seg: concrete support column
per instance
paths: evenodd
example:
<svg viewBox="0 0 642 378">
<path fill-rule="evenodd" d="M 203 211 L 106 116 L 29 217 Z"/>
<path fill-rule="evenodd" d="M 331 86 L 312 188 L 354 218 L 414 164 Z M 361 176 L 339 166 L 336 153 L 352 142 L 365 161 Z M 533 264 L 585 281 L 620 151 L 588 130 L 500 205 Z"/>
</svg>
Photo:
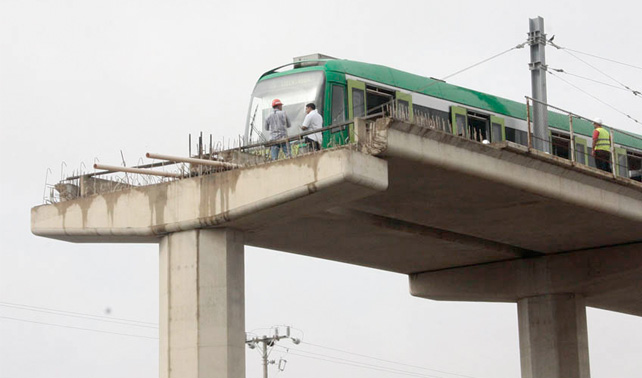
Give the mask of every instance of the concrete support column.
<svg viewBox="0 0 642 378">
<path fill-rule="evenodd" d="M 518 317 L 522 378 L 590 378 L 587 325 L 585 302 L 583 296 L 576 294 L 553 294 L 525 298 L 518 300 Z"/>
<path fill-rule="evenodd" d="M 160 248 L 160 378 L 245 378 L 244 260 L 244 245 L 241 233 L 225 229 L 178 231 L 162 238 Z"/>
</svg>

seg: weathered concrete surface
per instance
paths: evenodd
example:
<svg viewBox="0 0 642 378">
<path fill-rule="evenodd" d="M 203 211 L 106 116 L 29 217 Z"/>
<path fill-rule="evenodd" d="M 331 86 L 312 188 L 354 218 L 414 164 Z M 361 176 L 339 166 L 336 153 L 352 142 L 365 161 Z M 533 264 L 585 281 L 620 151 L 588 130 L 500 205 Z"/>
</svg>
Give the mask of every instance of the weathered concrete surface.
<svg viewBox="0 0 642 378">
<path fill-rule="evenodd" d="M 581 295 L 573 294 L 556 294 L 521 299 L 518 303 L 518 310 L 521 368 L 521 378 L 590 378 L 588 339 L 586 312 L 584 301 Z"/>
<path fill-rule="evenodd" d="M 590 306 L 637 315 L 641 315 L 640 308 L 642 300 L 642 252 L 639 245 L 623 246 L 593 249 L 525 259 L 514 260 L 415 274 L 410 276 L 411 295 L 439 300 L 515 302 L 522 298 L 534 297 L 549 294 L 577 293 L 586 298 L 586 304 Z"/>
<path fill-rule="evenodd" d="M 244 299 L 244 247 L 241 233 L 225 229 L 178 231 L 160 240 L 160 338 L 160 378 L 245 378 L 245 322 Z"/>
<path fill-rule="evenodd" d="M 375 141 L 367 151 L 378 155 L 371 156 L 348 149 L 339 149 L 202 177 L 37 207 L 32 210 L 32 229 L 35 234 L 76 242 L 157 242 L 159 237 L 180 230 L 228 227 L 244 232 L 246 244 L 408 274 L 425 273 L 540 256 L 624 246 L 635 256 L 642 243 L 642 186 L 629 180 L 617 179 L 593 169 L 510 145 L 490 146 L 401 122 L 382 120 L 379 125 L 384 134 L 374 139 L 358 121 L 359 141 Z M 625 307 L 627 313 L 642 314 L 642 302 L 639 296 L 625 289 L 614 297 L 604 295 L 597 289 L 585 295 L 590 305 L 620 311 Z M 439 293 L 434 288 L 419 295 L 431 298 L 456 299 L 452 292 Z M 639 284 L 633 277 L 621 277 L 621 287 Z M 495 300 L 494 287 L 485 297 L 479 292 L 475 300 Z M 593 286 L 608 289 L 604 282 Z"/>
<path fill-rule="evenodd" d="M 260 227 L 266 226 L 296 210 L 295 216 L 300 213 L 320 211 L 326 206 L 337 206 L 385 189 L 387 185 L 387 166 L 385 161 L 345 149 L 283 161 L 273 164 L 229 171 L 222 173 L 139 188 L 135 188 L 49 205 L 39 206 L 32 209 L 32 232 L 37 235 L 75 242 L 158 242 L 158 238 L 171 232 L 220 226 L 229 226 L 236 222 Z"/>
<path fill-rule="evenodd" d="M 165 377 L 207 377 L 213 369 L 227 377 L 242 377 L 242 322 L 231 318 L 242 310 L 242 282 L 231 275 L 242 274 L 242 243 L 412 275 L 411 294 L 431 299 L 518 302 L 523 377 L 527 378 L 589 377 L 584 304 L 642 316 L 642 185 L 508 143 L 490 146 L 406 123 L 381 120 L 372 126 L 356 120 L 358 145 L 216 174 L 32 208 L 32 233 L 73 242 L 161 242 L 161 369 Z"/>
</svg>

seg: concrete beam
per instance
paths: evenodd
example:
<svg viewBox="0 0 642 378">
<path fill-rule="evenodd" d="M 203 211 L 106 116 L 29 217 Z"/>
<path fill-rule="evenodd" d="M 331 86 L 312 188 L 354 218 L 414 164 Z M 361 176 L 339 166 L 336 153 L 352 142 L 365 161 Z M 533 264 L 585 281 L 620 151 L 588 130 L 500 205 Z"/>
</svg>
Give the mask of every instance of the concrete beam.
<svg viewBox="0 0 642 378">
<path fill-rule="evenodd" d="M 340 149 L 252 167 L 156 185 L 130 189 L 62 202 L 57 204 L 34 207 L 31 213 L 32 232 L 37 235 L 73 242 L 158 242 L 159 237 L 172 232 L 221 226 L 236 221 L 242 222 L 252 218 L 259 218 L 263 225 L 271 220 L 283 217 L 287 208 L 280 206 L 294 202 L 300 208 L 308 207 L 312 204 L 323 207 L 333 207 L 386 189 L 388 181 L 386 161 L 347 149 Z"/>
<path fill-rule="evenodd" d="M 494 148 L 449 134 L 433 130 L 426 132 L 421 136 L 404 131 L 409 127 L 407 123 L 398 122 L 391 124 L 387 134 L 388 144 L 383 156 L 398 157 L 496 182 L 535 194 L 599 212 L 626 218 L 636 222 L 642 222 L 642 186 L 627 180 L 621 183 L 624 179 L 604 180 L 610 176 L 600 177 L 585 173 L 590 169 L 568 162 L 557 164 L 557 159 L 548 155 L 549 159 L 540 159 L 541 153 L 531 154 L 527 151 L 520 153 L 514 149 Z"/>
<path fill-rule="evenodd" d="M 552 294 L 576 293 L 584 296 L 589 306 L 624 312 L 641 316 L 639 290 L 632 290 L 642 284 L 642 243 L 621 246 L 581 251 L 524 259 L 506 261 L 430 272 L 410 274 L 410 290 L 412 295 L 437 300 L 515 302 L 523 298 Z M 608 295 L 617 292 L 616 296 Z"/>
<path fill-rule="evenodd" d="M 162 238 L 160 244 L 160 371 L 160 378 L 245 378 L 245 325 L 244 294 L 244 247 L 241 233 L 227 229 L 195 230 L 172 233 Z"/>
</svg>

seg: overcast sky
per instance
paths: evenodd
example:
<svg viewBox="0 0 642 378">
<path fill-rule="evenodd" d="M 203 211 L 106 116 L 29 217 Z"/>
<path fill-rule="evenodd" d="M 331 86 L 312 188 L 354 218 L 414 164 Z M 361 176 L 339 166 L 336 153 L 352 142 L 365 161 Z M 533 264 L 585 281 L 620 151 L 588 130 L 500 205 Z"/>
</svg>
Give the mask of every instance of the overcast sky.
<svg viewBox="0 0 642 378">
<path fill-rule="evenodd" d="M 158 343 L 155 325 L 158 321 L 158 251 L 156 245 L 72 244 L 32 236 L 29 227 L 30 207 L 42 204 L 46 171 L 51 184 L 96 160 L 108 164 L 121 164 L 121 150 L 128 165 L 136 165 L 147 151 L 187 156 L 189 133 L 213 134 L 216 141 L 233 138 L 243 132 L 249 97 L 259 75 L 271 68 L 290 62 L 292 57 L 317 52 L 341 58 L 376 63 L 427 76 L 444 77 L 525 41 L 529 17 L 544 16 L 547 33 L 561 46 L 636 65 L 642 65 L 639 18 L 642 8 L 637 2 L 613 1 L 327 1 L 312 3 L 296 1 L 68 1 L 0 0 L 0 159 L 2 166 L 0 193 L 0 378 L 89 377 L 153 378 L 158 376 Z M 246 247 L 246 330 L 287 323 L 304 332 L 304 343 L 287 352 L 276 349 L 272 357 L 289 361 L 281 377 L 403 377 L 392 373 L 352 365 L 359 357 L 319 347 L 326 347 L 437 370 L 412 370 L 425 376 L 455 377 L 448 372 L 480 378 L 511 378 L 520 377 L 516 305 L 512 304 L 456 303 L 429 301 L 409 296 L 406 276 L 250 247 Z M 642 318 L 604 311 L 588 309 L 591 373 L 594 378 L 638 378 L 642 369 Z M 598 116 L 610 125 L 642 134 L 642 127 L 625 116 L 642 119 L 642 99 L 622 90 L 560 73 L 561 77 L 610 105 L 598 101 L 555 77 L 548 77 L 549 102 L 591 118 Z M 530 93 L 529 51 L 522 48 L 451 78 L 448 82 L 521 101 Z M 613 85 L 619 84 L 566 53 L 549 47 L 546 52 L 549 66 Z M 633 89 L 642 89 L 642 70 L 578 54 L 595 67 Z M 260 375 L 260 356 L 250 350 L 247 355 L 247 377 Z M 51 309 L 91 315 L 97 320 L 52 313 Z M 384 366 L 382 360 L 358 360 L 371 366 Z M 403 371 L 411 370 L 407 365 L 384 365 Z M 329 356 L 344 358 L 331 364 Z"/>
</svg>

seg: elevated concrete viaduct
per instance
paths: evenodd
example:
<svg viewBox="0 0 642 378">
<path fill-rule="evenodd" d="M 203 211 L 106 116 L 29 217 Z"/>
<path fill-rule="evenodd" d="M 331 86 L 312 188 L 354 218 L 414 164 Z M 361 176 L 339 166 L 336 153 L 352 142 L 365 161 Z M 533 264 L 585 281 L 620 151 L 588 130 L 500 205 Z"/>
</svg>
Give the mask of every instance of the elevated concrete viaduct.
<svg viewBox="0 0 642 378">
<path fill-rule="evenodd" d="M 386 118 L 368 123 L 356 120 L 357 144 L 284 160 L 151 186 L 133 188 L 32 208 L 32 232 L 37 235 L 78 243 L 142 242 L 160 244 L 160 360 L 162 377 L 244 377 L 244 337 L 243 245 L 257 246 L 408 274 L 412 295 L 440 300 L 517 302 L 518 306 L 522 378 L 585 378 L 590 377 L 585 305 L 642 316 L 642 185 L 511 143 L 483 144 L 405 122 Z"/>
</svg>

